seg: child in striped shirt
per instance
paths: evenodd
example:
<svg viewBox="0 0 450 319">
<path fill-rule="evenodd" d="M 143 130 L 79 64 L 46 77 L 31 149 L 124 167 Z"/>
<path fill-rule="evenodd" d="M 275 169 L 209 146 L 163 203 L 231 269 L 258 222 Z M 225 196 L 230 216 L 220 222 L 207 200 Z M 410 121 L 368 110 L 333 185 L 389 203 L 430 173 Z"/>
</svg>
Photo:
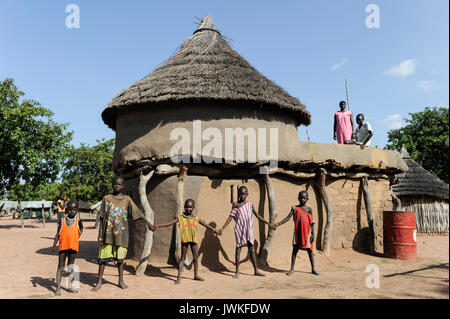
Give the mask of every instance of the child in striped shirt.
<svg viewBox="0 0 450 319">
<path fill-rule="evenodd" d="M 240 253 L 243 246 L 247 245 L 251 261 L 254 268 L 254 276 L 266 276 L 257 270 L 256 258 L 254 248 L 253 223 L 253 213 L 257 218 L 257 219 L 267 224 L 271 229 L 275 229 L 275 226 L 264 220 L 256 211 L 252 203 L 247 201 L 248 191 L 247 187 L 241 186 L 238 190 L 238 202 L 234 203 L 229 217 L 225 222 L 223 226 L 219 229 L 218 234 L 221 235 L 223 231 L 234 218 L 235 222 L 235 228 L 234 228 L 236 240 L 236 252 L 235 256 L 236 270 L 233 278 L 239 278 L 239 271 Z"/>
<path fill-rule="evenodd" d="M 178 276 L 175 284 L 179 284 L 181 280 L 181 274 L 189 246 L 191 247 L 193 257 L 194 269 L 194 280 L 204 281 L 204 279 L 198 275 L 198 242 L 197 238 L 198 230 L 198 224 L 199 224 L 213 231 L 217 234 L 217 231 L 202 220 L 197 216 L 193 216 L 192 212 L 195 210 L 195 201 L 191 199 L 186 199 L 184 206 L 184 212 L 178 216 L 174 217 L 173 221 L 165 224 L 155 224 L 155 230 L 161 227 L 166 227 L 178 223 L 178 232 L 180 235 L 182 246 L 182 252 L 178 269 Z"/>
</svg>

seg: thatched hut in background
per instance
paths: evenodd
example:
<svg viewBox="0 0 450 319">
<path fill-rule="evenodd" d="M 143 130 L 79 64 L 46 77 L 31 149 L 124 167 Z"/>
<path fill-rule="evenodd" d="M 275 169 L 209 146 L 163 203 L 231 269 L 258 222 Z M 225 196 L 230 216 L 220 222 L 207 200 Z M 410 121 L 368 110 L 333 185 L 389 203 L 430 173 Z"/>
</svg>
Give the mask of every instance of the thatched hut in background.
<svg viewBox="0 0 450 319">
<path fill-rule="evenodd" d="M 392 191 L 399 200 L 399 204 L 394 208 L 399 211 L 408 211 L 416 213 L 417 232 L 422 233 L 448 233 L 449 227 L 449 185 L 433 175 L 412 159 L 406 149 L 402 146 L 401 155 L 409 169 L 401 174 L 396 175 L 396 182 L 392 187 Z"/>
<path fill-rule="evenodd" d="M 103 122 L 116 131 L 113 169 L 126 179 L 126 187 L 131 197 L 153 216 L 156 223 L 165 223 L 181 212 L 185 198 L 192 198 L 197 202 L 196 210 L 204 220 L 215 223 L 219 228 L 229 214 L 230 202 L 237 199 L 237 186 L 246 185 L 250 194 L 248 199 L 254 203 L 261 215 L 272 222 L 287 215 L 292 205 L 296 204 L 298 191 L 308 190 L 314 217 L 317 222 L 317 247 L 327 252 L 332 248 L 366 246 L 365 228 L 375 229 L 375 245 L 382 249 L 382 210 L 392 210 L 390 178 L 407 169 L 398 152 L 368 147 L 362 149 L 358 146 L 303 142 L 298 139 L 297 126 L 311 124 L 311 115 L 302 103 L 257 71 L 228 44 L 207 15 L 191 37 L 185 40 L 178 51 L 150 74 L 121 93 L 108 104 L 102 113 Z M 137 221 L 133 229 L 129 257 L 144 258 L 149 251 L 145 243 L 152 239 L 151 260 L 173 262 L 178 243 L 174 229 L 164 228 L 157 231 L 154 239 L 144 223 Z M 233 231 L 229 229 L 219 240 L 209 231 L 201 227 L 199 231 L 201 259 L 202 264 L 209 267 L 220 267 L 230 262 L 219 251 L 226 251 L 229 257 L 234 255 L 235 243 Z M 265 259 L 271 246 L 270 258 L 289 258 L 292 235 L 290 226 L 283 226 L 286 230 L 268 231 L 264 224 L 255 224 L 255 237 L 260 255 Z M 270 160 L 277 160 L 275 169 L 269 174 L 261 174 L 260 168 L 270 166 Z M 187 148 L 173 146 L 185 135 L 191 138 Z M 227 158 L 230 141 L 232 160 Z M 244 154 L 237 154 L 241 146 Z"/>
</svg>

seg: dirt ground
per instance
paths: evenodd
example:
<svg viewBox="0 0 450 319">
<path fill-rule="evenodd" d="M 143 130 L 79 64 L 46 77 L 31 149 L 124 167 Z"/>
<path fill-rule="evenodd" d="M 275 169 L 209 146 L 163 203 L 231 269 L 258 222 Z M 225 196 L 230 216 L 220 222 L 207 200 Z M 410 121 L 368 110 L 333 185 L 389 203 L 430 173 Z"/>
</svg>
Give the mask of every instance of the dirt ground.
<svg viewBox="0 0 450 319">
<path fill-rule="evenodd" d="M 233 265 L 227 267 L 227 271 L 216 272 L 200 265 L 200 275 L 206 280 L 202 282 L 193 280 L 193 270 L 184 270 L 181 285 L 174 285 L 177 273 L 176 269 L 171 265 L 149 263 L 146 273 L 140 277 L 133 275 L 137 262 L 127 260 L 124 278 L 129 288 L 122 291 L 117 285 L 118 278 L 116 265 L 111 264 L 106 267 L 103 288 L 98 293 L 90 292 L 97 279 L 98 266 L 96 262 L 98 247 L 93 220 L 84 222 L 85 230 L 80 240 L 80 251 L 76 260 L 80 273 L 79 294 L 73 294 L 66 291 L 67 284 L 64 277 L 62 283 L 62 296 L 55 297 L 54 292 L 56 285 L 54 280 L 58 259 L 57 255 L 51 255 L 51 248 L 56 230 L 55 220 L 48 221 L 43 229 L 41 222 L 35 219 L 25 220 L 25 228 L 21 228 L 20 220 L 14 220 L 9 217 L 1 217 L 0 222 L 0 298 L 121 298 L 161 298 L 165 299 L 180 298 L 254 299 L 258 298 L 271 299 L 311 298 L 315 299 L 360 298 L 365 299 L 396 298 L 428 298 L 449 299 L 449 236 L 418 236 L 418 259 L 413 261 L 403 261 L 372 256 L 349 249 L 332 250 L 331 256 L 325 256 L 316 251 L 315 256 L 319 276 L 315 276 L 310 273 L 310 265 L 306 252 L 299 252 L 294 275 L 289 277 L 285 274 L 290 265 L 290 251 L 286 251 L 286 257 L 271 263 L 269 268 L 264 269 L 265 277 L 252 277 L 252 267 L 249 260 L 241 265 L 241 277 L 237 280 L 232 278 L 234 271 Z M 379 269 L 379 288 L 367 288 L 366 283 L 367 276 L 375 276 L 377 272 L 369 269 Z"/>
</svg>

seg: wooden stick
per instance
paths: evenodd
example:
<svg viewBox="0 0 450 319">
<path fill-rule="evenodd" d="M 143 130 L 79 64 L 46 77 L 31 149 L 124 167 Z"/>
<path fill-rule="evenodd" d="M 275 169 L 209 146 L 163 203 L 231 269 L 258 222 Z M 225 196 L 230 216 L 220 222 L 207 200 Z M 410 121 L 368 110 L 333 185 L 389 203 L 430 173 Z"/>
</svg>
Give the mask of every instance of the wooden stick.
<svg viewBox="0 0 450 319">
<path fill-rule="evenodd" d="M 44 205 L 42 202 L 42 210 L 41 208 L 42 216 L 42 223 L 44 229 L 45 227 L 45 216 L 44 212 L 45 213 L 44 209 Z"/>
<path fill-rule="evenodd" d="M 231 204 L 235 203 L 234 202 L 234 185 L 232 185 L 234 184 L 230 185 L 231 198 L 230 199 Z"/>
<path fill-rule="evenodd" d="M 276 209 L 276 204 L 274 187 L 267 172 L 264 176 L 264 180 L 268 196 L 269 212 L 269 223 L 273 225 L 276 221 L 277 214 Z M 268 256 L 274 235 L 275 231 L 269 228 L 267 237 L 261 252 L 260 261 L 262 265 L 267 265 Z"/>
<path fill-rule="evenodd" d="M 323 241 L 323 252 L 326 256 L 330 256 L 331 235 L 333 226 L 334 215 L 334 211 L 330 200 L 326 190 L 326 171 L 322 168 L 318 173 L 318 179 L 316 183 L 326 210 L 327 216 L 326 225 L 325 225 Z"/>
<path fill-rule="evenodd" d="M 21 228 L 24 228 L 24 218 L 23 214 L 24 215 L 21 208 L 20 200 L 18 197 L 18 205 L 19 213 L 21 216 Z"/>
<path fill-rule="evenodd" d="M 348 95 L 348 85 L 347 78 L 345 78 L 346 94 L 346 98 L 347 102 L 348 110 L 350 110 L 350 107 Z"/>
<path fill-rule="evenodd" d="M 391 194 L 393 201 L 393 211 L 397 211 L 397 210 L 401 209 L 402 206 L 401 201 L 395 194 L 392 190 L 391 188 Z"/>
<path fill-rule="evenodd" d="M 371 196 L 367 177 L 363 177 L 361 180 L 364 199 L 366 209 L 366 213 L 369 226 L 370 234 L 369 242 L 370 244 L 370 252 L 372 255 L 375 254 L 374 241 L 374 233 L 373 220 L 372 207 Z"/>
<path fill-rule="evenodd" d="M 143 208 L 145 217 L 150 223 L 154 224 L 154 212 L 151 207 L 148 201 L 146 190 L 147 184 L 156 171 L 152 170 L 147 174 L 144 174 L 144 170 L 141 171 L 139 186 L 139 191 L 140 201 Z M 145 271 L 147 267 L 149 257 L 151 253 L 153 241 L 153 231 L 149 230 L 146 224 L 146 230 L 143 249 L 139 264 L 136 270 L 136 275 L 139 276 L 146 272 Z"/>
<path fill-rule="evenodd" d="M 184 182 L 187 175 L 187 168 L 184 166 L 182 166 L 178 175 L 177 194 L 177 216 L 181 214 L 182 214 L 184 207 Z M 176 231 L 175 254 L 176 261 L 179 263 L 181 256 L 181 240 L 180 235 L 178 231 Z M 187 257 L 186 255 L 185 264 L 185 265 L 189 264 L 189 262 Z M 177 227 L 177 223 L 176 226 L 174 227 Z"/>
</svg>

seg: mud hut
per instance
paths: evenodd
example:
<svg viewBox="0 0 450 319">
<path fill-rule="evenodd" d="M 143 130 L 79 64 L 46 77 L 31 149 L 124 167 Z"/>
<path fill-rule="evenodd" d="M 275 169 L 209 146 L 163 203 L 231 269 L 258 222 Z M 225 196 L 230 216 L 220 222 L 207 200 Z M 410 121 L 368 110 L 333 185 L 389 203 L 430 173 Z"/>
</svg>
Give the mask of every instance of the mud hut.
<svg viewBox="0 0 450 319">
<path fill-rule="evenodd" d="M 448 233 L 449 227 L 449 185 L 433 175 L 412 159 L 406 149 L 402 146 L 401 153 L 402 157 L 409 169 L 395 177 L 396 181 L 392 188 L 393 193 L 398 200 L 395 209 L 399 211 L 410 211 L 416 213 L 416 224 L 418 233 Z"/>
<path fill-rule="evenodd" d="M 358 146 L 303 142 L 298 139 L 297 126 L 311 124 L 311 115 L 302 103 L 255 69 L 231 47 L 216 28 L 208 14 L 190 37 L 186 39 L 176 53 L 147 76 L 122 92 L 109 103 L 102 113 L 103 122 L 117 133 L 112 169 L 126 178 L 126 186 L 132 198 L 143 206 L 148 218 L 158 223 L 167 222 L 180 212 L 185 199 L 192 198 L 197 202 L 196 211 L 203 219 L 220 227 L 229 214 L 231 201 L 236 200 L 238 186 L 245 185 L 249 188 L 249 198 L 264 218 L 273 222 L 285 217 L 296 201 L 299 190 L 308 190 L 317 228 L 317 246 L 328 254 L 332 248 L 367 246 L 368 235 L 375 249 L 382 244 L 382 210 L 392 209 L 390 178 L 407 168 L 398 152 Z M 159 229 L 155 236 L 137 221 L 133 228 L 129 256 L 143 261 L 137 272 L 141 274 L 151 251 L 151 259 L 170 263 L 175 261 L 180 246 L 174 229 Z M 220 239 L 202 227 L 199 231 L 200 260 L 203 265 L 212 268 L 225 268 L 234 256 L 235 243 L 233 231 L 229 228 Z M 292 225 L 270 231 L 262 224 L 255 224 L 255 239 L 261 262 L 266 264 L 272 258 L 290 258 L 292 235 Z"/>
</svg>

